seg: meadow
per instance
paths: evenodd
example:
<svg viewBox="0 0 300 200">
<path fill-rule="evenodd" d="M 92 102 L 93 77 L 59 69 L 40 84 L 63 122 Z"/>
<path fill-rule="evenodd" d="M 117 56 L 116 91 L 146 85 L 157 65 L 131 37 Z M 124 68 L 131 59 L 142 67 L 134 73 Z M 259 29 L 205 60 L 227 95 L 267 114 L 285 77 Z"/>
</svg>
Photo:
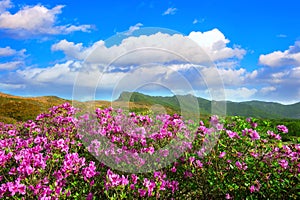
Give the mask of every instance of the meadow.
<svg viewBox="0 0 300 200">
<path fill-rule="evenodd" d="M 288 128 L 280 123 L 275 125 L 274 121 L 234 116 L 224 118 L 216 116 L 210 116 L 207 120 L 195 121 L 184 119 L 176 114 L 162 114 L 125 112 L 120 109 L 106 108 L 97 108 L 93 114 L 83 114 L 68 103 L 53 107 L 47 112 L 38 115 L 35 119 L 12 124 L 0 123 L 0 198 L 7 199 L 137 199 L 145 198 L 152 199 L 297 199 L 300 195 L 300 137 L 288 137 L 289 133 Z"/>
</svg>

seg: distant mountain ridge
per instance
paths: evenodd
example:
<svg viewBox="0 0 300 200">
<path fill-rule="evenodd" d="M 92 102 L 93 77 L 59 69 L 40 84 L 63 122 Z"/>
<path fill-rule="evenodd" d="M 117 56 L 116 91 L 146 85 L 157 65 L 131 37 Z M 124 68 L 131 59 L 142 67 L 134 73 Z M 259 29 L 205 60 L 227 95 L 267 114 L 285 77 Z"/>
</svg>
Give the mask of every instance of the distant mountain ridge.
<svg viewBox="0 0 300 200">
<path fill-rule="evenodd" d="M 235 115 L 240 116 L 261 118 L 278 119 L 288 118 L 293 119 L 300 119 L 300 102 L 294 104 L 288 105 L 284 105 L 279 103 L 259 101 L 253 100 L 255 101 L 236 102 L 226 101 L 226 114 L 230 116 L 234 116 Z M 180 111 L 180 105 L 177 98 L 189 98 L 188 95 L 180 95 L 169 97 L 155 96 L 151 96 L 136 92 L 123 92 L 116 101 L 128 101 L 138 103 L 149 104 L 147 105 L 158 104 L 168 107 L 176 111 Z M 203 98 L 197 97 L 193 97 L 198 100 L 198 103 L 201 113 L 209 115 L 211 112 L 211 101 Z"/>
<path fill-rule="evenodd" d="M 189 95 L 180 95 L 169 97 L 155 96 L 151 96 L 136 92 L 122 92 L 118 99 L 112 102 L 106 101 L 96 100 L 91 108 L 98 107 L 102 108 L 111 106 L 115 107 L 119 107 L 123 108 L 129 105 L 129 111 L 142 112 L 151 109 L 153 105 L 159 105 L 164 108 L 166 112 L 170 114 L 175 113 L 181 113 L 181 106 L 186 108 L 192 116 L 199 115 L 194 109 L 196 107 L 190 103 L 191 98 L 197 100 L 201 116 L 204 117 L 211 115 L 211 108 L 212 102 L 206 99 Z M 6 94 L 0 92 L 0 122 L 10 123 L 14 123 L 18 121 L 25 121 L 31 119 L 35 119 L 37 115 L 43 112 L 48 112 L 49 107 L 67 102 L 72 103 L 72 101 L 55 96 L 29 97 L 22 97 Z M 283 105 L 279 103 L 265 102 L 261 101 L 233 102 L 228 101 L 226 104 L 226 115 L 231 116 L 237 115 L 242 116 L 259 118 L 278 119 L 300 119 L 300 102 L 292 105 Z M 83 108 L 91 107 L 91 102 L 76 102 L 76 107 Z"/>
</svg>

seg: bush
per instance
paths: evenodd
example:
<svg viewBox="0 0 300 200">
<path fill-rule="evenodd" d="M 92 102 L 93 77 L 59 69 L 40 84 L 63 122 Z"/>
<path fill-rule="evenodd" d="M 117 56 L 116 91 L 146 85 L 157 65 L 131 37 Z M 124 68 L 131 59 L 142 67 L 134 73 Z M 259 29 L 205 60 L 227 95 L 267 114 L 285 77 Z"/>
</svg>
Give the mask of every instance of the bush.
<svg viewBox="0 0 300 200">
<path fill-rule="evenodd" d="M 214 116 L 209 117 L 210 127 L 201 122 L 186 121 L 176 114 L 172 115 L 165 114 L 156 116 L 127 113 L 110 108 L 96 110 L 95 114 L 86 114 L 76 118 L 77 109 L 65 104 L 53 107 L 48 113 L 38 115 L 36 119 L 23 123 L 12 125 L 0 123 L 0 198 L 24 199 L 137 199 L 141 197 L 151 199 L 181 199 L 185 198 L 206 199 L 296 199 L 300 194 L 299 182 L 300 176 L 300 144 L 291 143 L 284 145 L 281 140 L 282 135 L 288 134 L 285 126 L 273 126 L 267 120 L 260 123 L 255 119 L 245 119 L 238 117 L 232 117 L 224 120 Z M 159 159 L 152 160 L 153 155 L 157 155 Z"/>
</svg>

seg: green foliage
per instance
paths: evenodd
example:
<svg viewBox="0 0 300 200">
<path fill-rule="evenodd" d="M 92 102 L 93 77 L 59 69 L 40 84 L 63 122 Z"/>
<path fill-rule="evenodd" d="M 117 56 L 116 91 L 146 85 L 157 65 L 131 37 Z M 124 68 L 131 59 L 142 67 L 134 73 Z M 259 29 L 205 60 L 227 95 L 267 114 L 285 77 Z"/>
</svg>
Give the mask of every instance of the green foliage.
<svg viewBox="0 0 300 200">
<path fill-rule="evenodd" d="M 278 128 L 274 121 L 234 116 L 220 119 L 216 116 L 211 116 L 209 121 L 183 122 L 178 115 L 172 116 L 155 116 L 150 110 L 142 111 L 142 115 L 123 115 L 122 111 L 113 109 L 97 110 L 99 123 L 98 127 L 102 127 L 106 138 L 115 138 L 113 143 L 139 153 L 141 149 L 153 147 L 153 152 L 158 152 L 169 143 L 173 143 L 177 137 L 180 145 L 175 148 L 169 148 L 167 155 L 163 154 L 159 159 L 164 160 L 168 156 L 178 154 L 175 161 L 161 168 L 143 173 L 137 172 L 135 181 L 129 172 L 112 169 L 103 163 L 104 159 L 94 157 L 92 152 L 104 155 L 102 149 L 111 158 L 120 164 L 122 158 L 128 158 L 132 153 L 116 154 L 113 148 L 108 148 L 105 141 L 101 142 L 100 148 L 86 148 L 94 146 L 88 143 L 85 148 L 82 141 L 94 140 L 95 134 L 82 136 L 82 127 L 87 132 L 93 123 L 89 118 L 74 118 L 76 110 L 67 103 L 60 106 L 55 106 L 46 114 L 39 115 L 35 120 L 13 125 L 0 124 L 0 157 L 2 167 L 0 171 L 1 177 L 1 187 L 0 198 L 11 199 L 35 199 L 47 196 L 54 199 L 172 199 L 230 199 L 297 199 L 300 190 L 299 185 L 299 153 L 300 145 L 293 142 L 284 142 L 270 133 L 281 136 L 288 135 L 282 127 Z M 155 139 L 147 137 L 146 141 L 136 140 L 131 146 L 129 143 L 133 132 L 136 138 L 142 126 L 149 133 L 159 132 L 162 137 Z M 142 167 L 134 162 L 140 158 L 135 156 L 133 162 L 127 163 L 133 167 Z M 155 165 L 160 162 L 153 160 L 145 164 Z M 190 141 L 179 142 L 184 138 L 190 138 Z M 91 122 L 79 127 L 80 122 Z M 21 189 L 14 193 L 15 188 Z M 116 129 L 122 124 L 122 129 Z M 21 190 L 25 185 L 27 190 Z M 182 147 L 187 148 L 181 152 Z M 163 119 L 158 121 L 156 117 Z M 153 123 L 154 118 L 157 123 Z M 143 196 L 141 190 L 145 192 Z"/>
<path fill-rule="evenodd" d="M 277 119 L 287 118 L 294 119 L 300 119 L 300 103 L 295 104 L 291 105 L 283 105 L 278 103 L 257 101 L 250 101 L 241 103 L 233 102 L 226 102 L 226 114 L 229 116 L 240 116 L 260 118 Z M 188 110 L 192 113 L 195 113 L 194 106 L 189 104 L 195 99 L 198 101 L 199 108 L 201 114 L 207 115 L 211 113 L 212 102 L 208 100 L 201 98 L 197 97 L 197 98 L 190 95 L 180 95 L 169 97 L 155 96 L 151 96 L 143 94 L 136 92 L 123 92 L 117 100 L 118 101 L 122 101 L 139 103 L 147 105 L 153 105 L 158 104 L 170 109 L 180 114 L 182 106 Z"/>
<path fill-rule="evenodd" d="M 289 132 L 288 134 L 283 136 L 283 141 L 287 141 L 291 140 L 292 137 L 300 137 L 300 120 L 298 119 L 281 119 L 276 120 L 272 119 L 274 120 L 270 120 L 270 124 L 271 123 L 275 126 L 276 124 L 280 124 L 284 125 L 288 128 Z"/>
</svg>

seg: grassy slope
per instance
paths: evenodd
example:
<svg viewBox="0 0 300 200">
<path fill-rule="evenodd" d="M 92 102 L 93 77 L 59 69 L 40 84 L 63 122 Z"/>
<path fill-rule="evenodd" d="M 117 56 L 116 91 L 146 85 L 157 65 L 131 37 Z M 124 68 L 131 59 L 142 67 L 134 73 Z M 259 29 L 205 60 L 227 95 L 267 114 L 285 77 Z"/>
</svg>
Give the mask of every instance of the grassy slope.
<svg viewBox="0 0 300 200">
<path fill-rule="evenodd" d="M 16 121 L 25 121 L 31 119 L 35 119 L 37 115 L 43 112 L 47 112 L 50 107 L 61 104 L 69 100 L 67 100 L 52 96 L 38 97 L 21 97 L 0 93 L 0 121 L 2 121 L 8 123 L 12 123 Z"/>
<path fill-rule="evenodd" d="M 181 95 L 169 97 L 154 96 L 150 96 L 139 93 L 124 92 L 120 95 L 119 99 L 113 102 L 104 101 L 86 102 L 85 103 L 79 102 L 75 102 L 74 106 L 81 108 L 88 108 L 93 110 L 97 107 L 103 108 L 113 106 L 111 107 L 118 108 L 129 109 L 129 111 L 142 112 L 155 108 L 155 106 L 160 105 L 157 111 L 164 109 L 168 114 L 179 113 L 188 113 L 191 118 L 195 117 L 199 111 L 195 111 L 195 107 L 194 103 L 198 103 L 201 117 L 205 118 L 211 114 L 212 102 L 202 98 L 196 98 L 190 95 Z M 68 102 L 72 103 L 72 101 L 53 96 L 35 97 L 21 97 L 0 93 L 0 121 L 8 123 L 13 123 L 17 121 L 24 121 L 35 118 L 39 114 L 43 112 L 48 112 L 48 109 L 53 106 Z M 276 103 L 256 101 L 250 101 L 241 103 L 231 102 L 227 102 L 226 107 L 226 114 L 233 117 L 234 115 L 259 118 L 280 119 L 300 119 L 300 103 L 289 105 L 284 105 Z"/>
</svg>

